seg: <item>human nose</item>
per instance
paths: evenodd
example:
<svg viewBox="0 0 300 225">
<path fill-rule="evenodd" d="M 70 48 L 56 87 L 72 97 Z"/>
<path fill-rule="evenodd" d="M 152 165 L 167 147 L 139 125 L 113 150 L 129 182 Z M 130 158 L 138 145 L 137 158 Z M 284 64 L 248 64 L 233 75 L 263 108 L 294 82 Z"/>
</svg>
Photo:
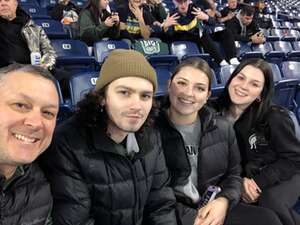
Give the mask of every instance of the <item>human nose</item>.
<svg viewBox="0 0 300 225">
<path fill-rule="evenodd" d="M 30 111 L 26 116 L 24 123 L 25 125 L 34 129 L 36 129 L 41 128 L 43 123 L 43 119 L 41 113 L 38 111 Z"/>
</svg>

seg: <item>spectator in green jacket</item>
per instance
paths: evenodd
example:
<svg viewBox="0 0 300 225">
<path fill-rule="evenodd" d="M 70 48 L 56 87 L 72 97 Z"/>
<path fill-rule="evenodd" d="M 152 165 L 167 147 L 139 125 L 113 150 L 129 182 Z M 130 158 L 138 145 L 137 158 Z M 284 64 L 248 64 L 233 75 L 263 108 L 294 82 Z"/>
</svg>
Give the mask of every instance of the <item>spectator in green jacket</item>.
<svg viewBox="0 0 300 225">
<path fill-rule="evenodd" d="M 112 13 L 108 12 L 106 9 L 108 5 L 109 1 L 107 0 L 90 0 L 87 6 L 81 13 L 79 19 L 79 33 L 80 39 L 87 43 L 89 45 L 93 45 L 93 43 L 101 40 L 104 38 L 109 38 L 111 39 L 118 38 L 120 33 L 119 18 L 118 14 L 114 12 Z"/>
</svg>

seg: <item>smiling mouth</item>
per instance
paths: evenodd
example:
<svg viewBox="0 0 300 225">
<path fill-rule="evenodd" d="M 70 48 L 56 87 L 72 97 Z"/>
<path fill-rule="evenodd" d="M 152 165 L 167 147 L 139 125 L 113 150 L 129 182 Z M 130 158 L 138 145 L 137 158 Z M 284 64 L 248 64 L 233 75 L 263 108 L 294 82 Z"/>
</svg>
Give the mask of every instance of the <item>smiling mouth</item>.
<svg viewBox="0 0 300 225">
<path fill-rule="evenodd" d="M 240 96 L 241 97 L 245 97 L 248 95 L 238 90 L 235 90 L 236 95 Z"/>
<path fill-rule="evenodd" d="M 179 98 L 179 101 L 185 104 L 193 104 L 194 102 L 193 101 L 182 98 Z"/>
<path fill-rule="evenodd" d="M 13 135 L 16 139 L 26 143 L 34 143 L 38 141 L 40 139 L 35 138 L 27 137 L 23 135 L 14 133 Z"/>
</svg>

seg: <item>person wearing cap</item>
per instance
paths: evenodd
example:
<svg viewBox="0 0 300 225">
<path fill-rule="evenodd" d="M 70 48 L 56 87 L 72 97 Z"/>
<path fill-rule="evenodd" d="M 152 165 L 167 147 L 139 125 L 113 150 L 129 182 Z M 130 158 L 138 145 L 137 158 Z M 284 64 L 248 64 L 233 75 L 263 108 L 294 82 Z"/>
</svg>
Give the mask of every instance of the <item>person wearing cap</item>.
<svg viewBox="0 0 300 225">
<path fill-rule="evenodd" d="M 94 90 L 87 94 L 83 100 L 78 104 L 78 111 L 74 116 L 59 126 L 55 133 L 53 142 L 47 153 L 41 158 L 41 163 L 50 182 L 54 198 L 53 221 L 56 225 L 94 224 L 117 225 L 139 225 L 143 224 L 156 225 L 176 225 L 175 206 L 176 201 L 171 188 L 167 186 L 169 182 L 169 175 L 166 167 L 160 140 L 158 133 L 151 128 L 151 119 L 147 118 L 152 106 L 152 99 L 157 86 L 157 80 L 155 71 L 141 53 L 131 50 L 118 49 L 113 51 L 104 62 Z"/>
</svg>

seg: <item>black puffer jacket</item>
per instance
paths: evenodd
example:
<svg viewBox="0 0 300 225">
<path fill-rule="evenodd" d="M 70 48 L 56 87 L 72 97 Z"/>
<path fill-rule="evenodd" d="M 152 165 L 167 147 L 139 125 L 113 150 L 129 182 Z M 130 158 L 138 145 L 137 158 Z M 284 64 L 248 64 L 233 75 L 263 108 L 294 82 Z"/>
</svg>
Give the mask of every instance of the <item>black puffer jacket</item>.
<svg viewBox="0 0 300 225">
<path fill-rule="evenodd" d="M 272 106 L 267 113 L 263 122 L 254 124 L 252 124 L 256 115 L 255 109 L 251 107 L 245 111 L 239 119 L 235 122 L 234 127 L 241 152 L 244 175 L 248 177 L 252 177 L 262 190 L 264 189 L 289 179 L 296 173 L 300 174 L 300 139 L 296 137 L 295 124 L 292 120 L 287 110 L 278 106 Z"/>
<path fill-rule="evenodd" d="M 23 166 L 24 171 L 23 171 L 13 177 L 10 183 L 4 185 L 4 177 L 1 177 L 0 186 L 1 193 L 0 198 L 0 225 L 45 225 L 52 208 L 52 198 L 50 190 L 50 186 L 41 170 L 37 165 L 33 163 L 34 164 Z"/>
<path fill-rule="evenodd" d="M 57 129 L 52 146 L 42 160 L 46 174 L 50 181 L 54 197 L 53 221 L 55 225 L 81 225 L 85 224 L 110 225 L 138 225 L 142 224 L 165 225 L 176 225 L 176 220 L 174 208 L 175 198 L 171 188 L 167 187 L 169 177 L 162 151 L 158 132 L 151 129 L 146 128 L 141 132 L 135 134 L 140 150 L 131 160 L 121 153 L 126 151 L 122 144 L 115 144 L 101 129 L 96 127 L 90 128 L 79 125 L 73 117 Z"/>
<path fill-rule="evenodd" d="M 228 122 L 220 117 L 215 117 L 209 109 L 205 107 L 199 112 L 199 117 L 201 121 L 201 138 L 199 146 L 198 163 L 198 189 L 200 196 L 204 192 L 209 185 L 219 185 L 222 189 L 218 196 L 226 197 L 230 203 L 230 207 L 232 207 L 239 201 L 241 192 L 241 179 L 240 174 L 241 170 L 240 163 L 240 157 L 233 128 Z M 175 129 L 163 111 L 158 119 L 157 124 L 161 133 L 162 140 L 162 144 L 165 154 L 167 165 L 171 174 L 171 186 L 183 185 L 187 183 L 191 170 L 190 164 L 184 146 L 184 141 L 180 133 Z M 190 205 L 191 201 L 185 196 L 176 196 L 178 200 Z"/>
</svg>

